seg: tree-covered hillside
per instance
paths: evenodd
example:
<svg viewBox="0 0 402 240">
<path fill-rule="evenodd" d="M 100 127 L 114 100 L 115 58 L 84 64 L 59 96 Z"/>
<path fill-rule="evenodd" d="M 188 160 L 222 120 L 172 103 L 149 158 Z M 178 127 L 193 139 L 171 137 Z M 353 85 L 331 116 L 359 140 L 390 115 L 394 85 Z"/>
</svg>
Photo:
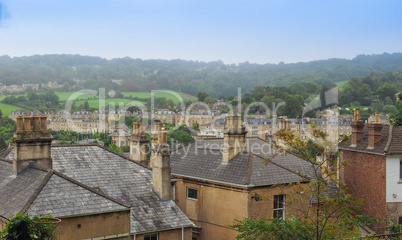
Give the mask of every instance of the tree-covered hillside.
<svg viewBox="0 0 402 240">
<path fill-rule="evenodd" d="M 257 85 L 268 86 L 288 86 L 295 82 L 302 83 L 312 82 L 320 85 L 333 86 L 338 82 L 347 81 L 353 77 L 362 77 L 367 76 L 374 72 L 389 72 L 402 70 L 402 53 L 391 54 L 385 53 L 380 55 L 360 55 L 351 60 L 341 59 L 334 59 L 315 61 L 305 63 L 279 64 L 252 64 L 247 62 L 238 64 L 226 65 L 221 61 L 205 62 L 178 60 L 146 60 L 126 58 L 107 60 L 102 58 L 76 55 L 38 55 L 26 57 L 14 57 L 4 56 L 0 57 L 0 82 L 6 85 L 28 83 L 46 83 L 55 81 L 61 84 L 68 82 L 69 86 L 76 85 L 76 89 L 90 88 L 95 89 L 101 87 L 123 91 L 149 91 L 155 89 L 165 89 L 183 92 L 194 95 L 199 91 L 208 92 L 212 97 L 225 96 L 236 93 L 239 86 L 247 93 Z M 123 80 L 118 84 L 113 80 Z"/>
</svg>

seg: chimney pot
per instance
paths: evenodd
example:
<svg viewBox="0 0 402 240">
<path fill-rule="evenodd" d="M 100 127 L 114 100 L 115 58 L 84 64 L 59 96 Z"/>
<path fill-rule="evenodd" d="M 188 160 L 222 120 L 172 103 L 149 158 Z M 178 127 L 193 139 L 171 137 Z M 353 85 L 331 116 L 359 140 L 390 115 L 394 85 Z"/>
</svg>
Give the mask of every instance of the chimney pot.
<svg viewBox="0 0 402 240">
<path fill-rule="evenodd" d="M 155 158 L 153 161 L 152 172 L 153 170 L 153 186 L 154 190 L 162 200 L 168 200 L 172 199 L 171 175 L 170 158 L 170 153 L 169 146 L 165 143 L 159 143 L 155 151 Z M 166 136 L 165 128 L 161 134 L 161 138 L 162 142 L 165 138 L 162 136 Z"/>
<path fill-rule="evenodd" d="M 363 139 L 363 134 L 364 122 L 360 120 L 356 120 L 351 123 L 352 132 L 351 139 L 351 146 L 354 147 Z"/>
<path fill-rule="evenodd" d="M 375 116 L 374 123 L 379 123 L 379 116 L 378 112 L 375 112 Z"/>
<path fill-rule="evenodd" d="M 224 142 L 222 150 L 223 154 L 222 153 L 223 162 L 227 162 L 234 157 L 240 152 L 241 152 L 245 144 L 245 137 L 247 132 L 242 124 L 243 122 L 243 117 L 240 115 L 232 115 L 226 117 L 226 124 L 224 132 Z"/>
<path fill-rule="evenodd" d="M 16 132 L 18 133 L 22 133 L 23 131 L 23 117 L 20 115 L 16 117 L 17 125 L 17 127 Z"/>
<path fill-rule="evenodd" d="M 368 138 L 368 149 L 373 149 L 377 143 L 378 144 L 381 140 L 381 138 L 382 124 L 378 123 L 371 123 L 373 124 L 368 124 L 369 135 Z"/>
<path fill-rule="evenodd" d="M 26 116 L 24 117 L 25 123 L 25 132 L 29 132 L 33 131 L 31 129 L 31 116 Z"/>
<path fill-rule="evenodd" d="M 38 132 L 40 131 L 39 126 L 39 116 L 37 115 L 35 115 L 32 117 L 33 121 L 33 132 Z"/>
<path fill-rule="evenodd" d="M 13 174 L 17 174 L 32 161 L 36 163 L 39 166 L 46 169 L 52 169 L 51 147 L 52 137 L 48 132 L 40 132 L 39 127 L 39 116 L 36 115 L 32 117 L 30 116 L 25 116 L 25 132 L 22 128 L 23 122 L 22 116 L 17 116 L 17 131 L 13 138 L 14 146 Z M 34 125 L 32 133 L 31 129 L 31 117 Z M 41 125 L 46 127 L 46 117 L 45 120 L 45 124 Z M 17 134 L 23 132 L 25 134 Z"/>
</svg>

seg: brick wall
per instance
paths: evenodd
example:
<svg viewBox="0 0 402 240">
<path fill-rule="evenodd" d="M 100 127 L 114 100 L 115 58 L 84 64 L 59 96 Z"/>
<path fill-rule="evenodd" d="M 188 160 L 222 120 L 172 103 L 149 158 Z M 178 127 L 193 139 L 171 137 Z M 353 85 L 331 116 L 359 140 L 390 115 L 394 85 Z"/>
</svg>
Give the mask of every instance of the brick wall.
<svg viewBox="0 0 402 240">
<path fill-rule="evenodd" d="M 372 214 L 380 218 L 386 218 L 386 160 L 385 156 L 376 155 L 372 154 L 355 152 L 346 150 L 341 150 L 342 158 L 348 164 L 340 169 L 340 175 L 341 183 L 346 185 L 348 189 L 347 192 L 363 200 L 363 204 L 359 213 L 370 215 Z"/>
</svg>

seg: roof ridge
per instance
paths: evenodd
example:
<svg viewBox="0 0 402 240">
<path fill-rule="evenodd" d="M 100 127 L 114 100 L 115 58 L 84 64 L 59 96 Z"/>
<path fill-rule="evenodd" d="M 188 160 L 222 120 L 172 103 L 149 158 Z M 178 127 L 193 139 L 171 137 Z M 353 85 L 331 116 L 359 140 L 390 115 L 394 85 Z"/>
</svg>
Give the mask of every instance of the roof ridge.
<svg viewBox="0 0 402 240">
<path fill-rule="evenodd" d="M 148 166 L 145 166 L 123 155 L 113 151 L 103 146 L 96 144 L 75 144 L 71 145 L 53 145 L 50 147 L 75 147 L 88 146 L 99 147 L 107 151 L 119 156 L 142 167 L 146 168 L 150 170 L 152 170 L 153 169 Z"/>
<path fill-rule="evenodd" d="M 13 160 L 2 158 L 0 158 L 0 161 L 11 163 L 13 163 Z"/>
<path fill-rule="evenodd" d="M 53 147 L 66 147 L 81 146 L 101 146 L 97 144 L 85 143 L 87 144 L 55 144 L 50 146 Z"/>
<path fill-rule="evenodd" d="M 178 150 L 183 148 L 187 146 L 196 142 L 198 140 L 193 140 L 195 141 L 192 141 L 178 148 L 172 150 L 171 152 L 173 152 L 178 151 Z"/>
<path fill-rule="evenodd" d="M 113 151 L 103 146 L 99 145 L 94 145 L 97 146 L 116 155 L 125 159 L 136 164 L 149 170 L 152 170 L 152 168 L 148 166 L 145 166 L 127 157 L 123 155 Z"/>
<path fill-rule="evenodd" d="M 392 142 L 393 132 L 393 125 L 390 125 L 389 129 L 388 140 L 387 138 L 387 143 L 384 149 L 384 153 L 387 153 L 388 152 Z"/>
<path fill-rule="evenodd" d="M 23 214 L 25 213 L 30 206 L 35 200 L 43 189 L 50 179 L 54 172 L 54 170 L 49 170 L 46 174 L 39 186 L 36 188 L 34 192 L 30 197 L 25 204 L 18 213 Z M 44 171 L 42 168 L 36 169 Z M 28 167 L 32 167 L 32 165 L 28 165 Z"/>
<path fill-rule="evenodd" d="M 251 174 L 252 172 L 253 158 L 254 155 L 252 154 L 249 155 L 248 164 L 247 173 L 245 181 L 245 185 L 249 185 L 250 184 Z"/>
<path fill-rule="evenodd" d="M 308 180 L 311 180 L 311 178 L 307 176 L 293 170 L 284 166 L 273 161 L 269 161 L 269 163 L 271 163 L 286 170 L 299 176 Z M 252 153 L 253 154 L 263 159 L 267 159 L 266 158 L 260 155 Z"/>
<path fill-rule="evenodd" d="M 88 186 L 87 185 L 65 175 L 57 171 L 53 170 L 50 170 L 56 175 L 79 186 L 92 192 L 98 195 L 114 202 L 125 207 L 131 208 L 131 205 L 129 205 L 120 201 L 120 200 L 115 199 L 112 197 L 103 193 L 104 192 L 99 192 Z"/>
</svg>

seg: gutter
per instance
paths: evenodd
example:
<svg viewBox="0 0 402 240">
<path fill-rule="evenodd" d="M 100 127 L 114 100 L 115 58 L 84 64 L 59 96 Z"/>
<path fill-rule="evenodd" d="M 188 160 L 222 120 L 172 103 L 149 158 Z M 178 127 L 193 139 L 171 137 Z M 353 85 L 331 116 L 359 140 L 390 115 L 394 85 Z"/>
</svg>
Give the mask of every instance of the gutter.
<svg viewBox="0 0 402 240">
<path fill-rule="evenodd" d="M 380 155 L 380 156 L 384 156 L 387 154 L 383 153 L 380 153 L 372 152 L 361 150 L 347 148 L 341 147 L 337 147 L 341 150 L 345 150 L 348 151 L 357 152 L 369 154 Z"/>
<path fill-rule="evenodd" d="M 222 184 L 230 186 L 234 186 L 242 188 L 250 189 L 258 187 L 271 186 L 272 186 L 279 183 L 271 184 L 255 185 L 253 184 L 245 185 L 230 183 L 219 181 L 207 179 L 201 178 L 197 178 L 185 175 L 183 175 L 172 173 L 172 175 L 181 177 L 190 179 L 206 181 L 206 182 Z M 286 183 L 280 183 L 283 184 L 289 184 L 290 182 Z"/>
<path fill-rule="evenodd" d="M 161 232 L 165 231 L 174 230 L 180 229 L 180 228 L 184 230 L 184 228 L 191 227 L 196 227 L 196 225 L 194 224 L 190 225 L 188 225 L 172 228 L 162 229 L 153 231 L 139 232 L 132 233 L 130 234 L 134 235 L 134 239 L 136 239 L 136 235 L 142 234 L 153 233 Z"/>
</svg>

